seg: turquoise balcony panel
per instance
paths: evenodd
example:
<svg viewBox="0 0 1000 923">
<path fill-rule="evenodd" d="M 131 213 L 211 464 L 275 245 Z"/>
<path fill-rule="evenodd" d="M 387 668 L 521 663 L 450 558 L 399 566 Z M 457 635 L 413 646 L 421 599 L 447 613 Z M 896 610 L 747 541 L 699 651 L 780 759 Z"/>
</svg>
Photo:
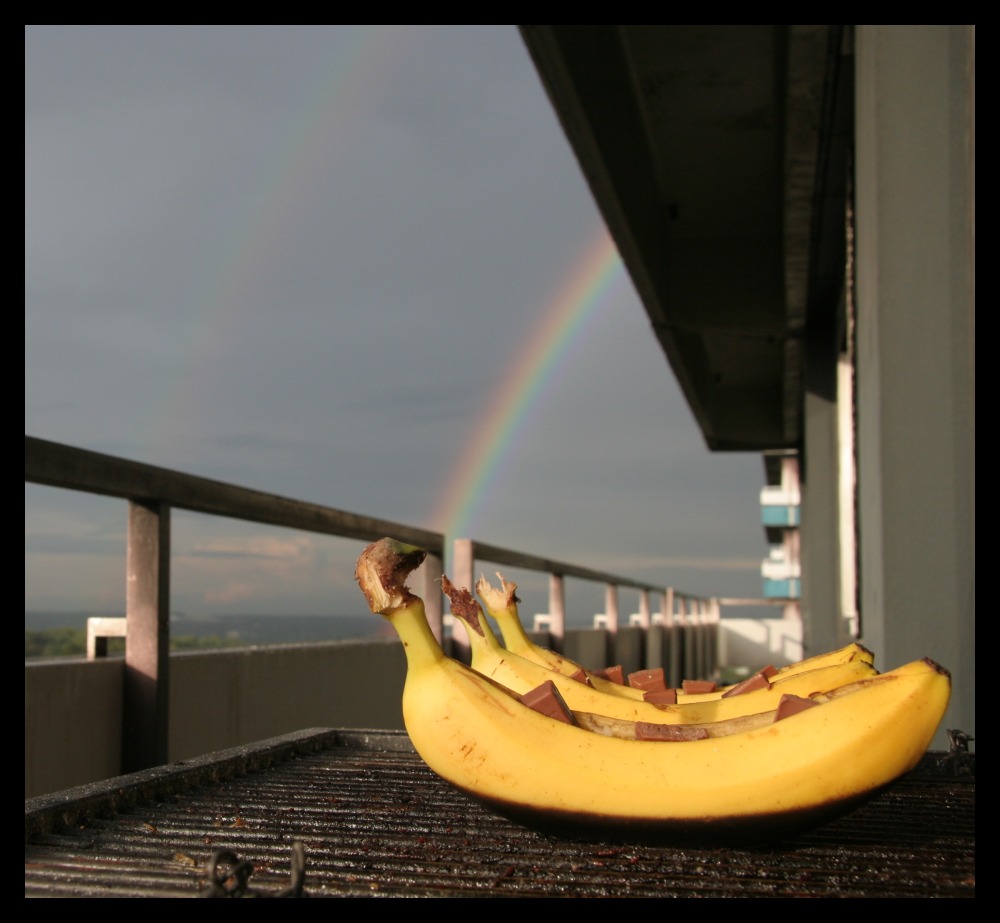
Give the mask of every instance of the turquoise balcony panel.
<svg viewBox="0 0 1000 923">
<path fill-rule="evenodd" d="M 800 523 L 800 508 L 796 506 L 778 506 L 764 505 L 762 509 L 762 524 L 771 527 L 798 527 Z"/>
<path fill-rule="evenodd" d="M 801 582 L 799 578 L 777 579 L 764 578 L 763 583 L 763 594 L 765 598 L 775 598 L 796 599 L 801 597 Z"/>
</svg>

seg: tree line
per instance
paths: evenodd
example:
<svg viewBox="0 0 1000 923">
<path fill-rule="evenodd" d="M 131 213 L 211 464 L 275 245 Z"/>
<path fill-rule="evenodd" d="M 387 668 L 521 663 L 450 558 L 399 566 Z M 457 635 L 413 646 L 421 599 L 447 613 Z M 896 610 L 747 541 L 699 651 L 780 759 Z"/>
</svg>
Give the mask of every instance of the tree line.
<svg viewBox="0 0 1000 923">
<path fill-rule="evenodd" d="M 25 658 L 41 658 L 69 656 L 86 656 L 86 630 L 81 628 L 66 627 L 41 630 L 25 630 Z M 245 646 L 246 642 L 238 638 L 213 636 L 200 637 L 192 636 L 171 636 L 170 647 L 171 651 Z M 125 638 L 108 638 L 108 655 L 124 654 L 125 646 Z"/>
</svg>

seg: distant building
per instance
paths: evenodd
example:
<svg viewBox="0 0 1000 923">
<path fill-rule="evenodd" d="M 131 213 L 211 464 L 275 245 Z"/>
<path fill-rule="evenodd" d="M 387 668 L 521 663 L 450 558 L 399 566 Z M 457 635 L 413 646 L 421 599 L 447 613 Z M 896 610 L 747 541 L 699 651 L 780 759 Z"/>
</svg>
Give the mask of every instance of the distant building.
<svg viewBox="0 0 1000 923">
<path fill-rule="evenodd" d="M 799 485 L 799 463 L 797 454 L 790 452 L 764 453 L 766 485 L 760 493 L 762 523 L 770 547 L 768 557 L 763 561 L 761 569 L 764 597 L 784 604 L 785 617 L 800 618 L 801 578 L 800 546 L 801 500 Z"/>
</svg>

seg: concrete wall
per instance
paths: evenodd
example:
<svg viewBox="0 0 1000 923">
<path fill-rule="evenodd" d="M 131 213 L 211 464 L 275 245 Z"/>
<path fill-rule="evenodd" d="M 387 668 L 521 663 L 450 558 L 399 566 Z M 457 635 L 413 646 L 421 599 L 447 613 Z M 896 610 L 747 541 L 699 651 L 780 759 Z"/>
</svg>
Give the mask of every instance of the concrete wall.
<svg viewBox="0 0 1000 923">
<path fill-rule="evenodd" d="M 841 573 L 838 490 L 839 483 L 838 398 L 836 391 L 837 351 L 833 348 L 822 362 L 812 362 L 804 403 L 805 451 L 801 470 L 801 562 L 803 574 L 801 608 L 805 633 L 805 649 L 811 655 L 834 649 L 847 643 L 840 590 Z M 820 375 L 816 366 L 822 366 L 826 374 Z M 837 341 L 831 335 L 831 346 Z"/>
<path fill-rule="evenodd" d="M 380 642 L 338 642 L 173 654 L 170 659 L 170 761 L 174 761 L 310 727 L 402 729 L 401 697 L 405 674 L 405 654 L 397 640 Z M 72 660 L 25 663 L 25 798 L 120 775 L 123 659 L 113 658 L 94 661 Z"/>
<path fill-rule="evenodd" d="M 856 26 L 857 179 L 857 428 L 861 612 L 861 637 L 887 669 L 928 655 L 951 671 L 954 683 L 951 705 L 934 744 L 946 746 L 945 729 L 956 728 L 975 735 L 975 339 L 974 26 Z"/>
<path fill-rule="evenodd" d="M 803 638 L 803 624 L 797 619 L 727 619 L 722 622 L 723 630 L 719 639 L 719 661 L 731 668 L 745 668 L 750 673 L 769 664 L 778 668 L 798 661 L 805 657 Z M 823 650 L 832 650 L 838 645 L 834 645 Z M 809 653 L 824 653 L 820 650 Z"/>
<path fill-rule="evenodd" d="M 170 699 L 171 705 L 170 754 L 173 761 L 310 727 L 403 728 L 401 701 L 406 669 L 405 654 L 397 639 L 381 641 L 275 646 L 242 649 L 235 652 L 181 653 L 171 656 Z"/>
<path fill-rule="evenodd" d="M 171 654 L 169 751 L 171 762 L 311 727 L 403 729 L 401 702 L 406 670 L 404 649 L 394 638 L 384 641 L 334 642 Z M 92 661 L 73 659 L 25 663 L 25 799 L 120 775 L 123 659 L 111 658 Z M 647 638 L 641 628 L 619 628 L 617 645 L 605 629 L 567 631 L 565 654 L 591 668 L 621 663 L 626 672 L 672 664 L 674 686 L 684 678 L 705 678 L 700 670 L 681 671 L 694 652 L 726 654 L 728 663 L 756 669 L 769 663 L 779 666 L 798 658 L 792 634 L 801 627 L 797 621 L 725 619 L 720 623 L 717 643 L 711 626 L 676 628 L 651 627 Z"/>
<path fill-rule="evenodd" d="M 83 659 L 25 663 L 24 735 L 25 798 L 120 775 L 121 756 L 122 693 L 124 662 L 118 658 L 89 662 Z"/>
</svg>

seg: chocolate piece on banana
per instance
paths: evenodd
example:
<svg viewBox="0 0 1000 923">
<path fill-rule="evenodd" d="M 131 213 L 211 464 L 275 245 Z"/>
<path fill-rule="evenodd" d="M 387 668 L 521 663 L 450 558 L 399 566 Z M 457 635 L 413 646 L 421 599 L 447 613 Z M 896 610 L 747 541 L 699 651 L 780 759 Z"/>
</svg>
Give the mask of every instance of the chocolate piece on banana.
<svg viewBox="0 0 1000 923">
<path fill-rule="evenodd" d="M 554 684 L 549 680 L 520 696 L 520 701 L 537 712 L 568 724 L 576 725 L 577 721 Z"/>
</svg>

